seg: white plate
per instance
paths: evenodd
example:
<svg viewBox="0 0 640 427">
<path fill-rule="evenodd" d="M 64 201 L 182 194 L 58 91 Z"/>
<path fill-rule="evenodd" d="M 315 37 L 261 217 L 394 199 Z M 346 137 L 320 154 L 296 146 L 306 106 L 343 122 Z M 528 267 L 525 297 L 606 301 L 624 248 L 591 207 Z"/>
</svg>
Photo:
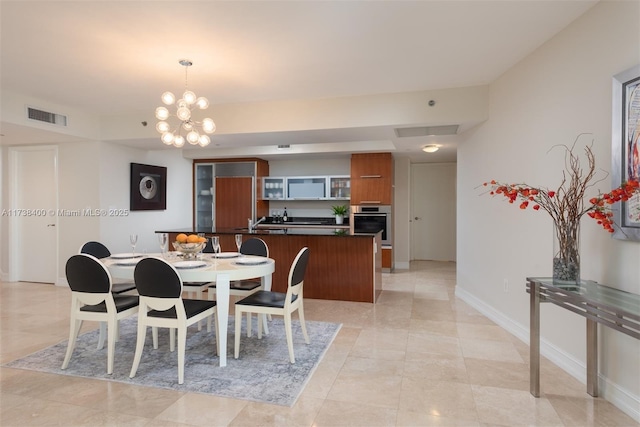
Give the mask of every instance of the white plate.
<svg viewBox="0 0 640 427">
<path fill-rule="evenodd" d="M 252 257 L 250 258 L 239 258 L 238 260 L 234 261 L 234 264 L 241 265 L 256 265 L 263 264 L 268 262 L 268 259 L 260 257 Z"/>
<path fill-rule="evenodd" d="M 140 254 L 128 253 L 122 253 L 120 254 L 112 254 L 110 257 L 114 259 L 127 259 L 140 258 L 144 255 Z"/>
<path fill-rule="evenodd" d="M 203 267 L 207 265 L 206 262 L 202 261 L 180 261 L 173 264 L 175 268 L 180 269 L 191 269 Z"/>
<path fill-rule="evenodd" d="M 235 258 L 241 255 L 237 252 L 220 252 L 222 253 L 215 254 L 213 257 L 221 259 L 228 258 Z"/>
<path fill-rule="evenodd" d="M 114 263 L 117 266 L 134 266 L 141 260 L 138 258 L 133 258 L 135 259 L 131 259 L 121 260 Z"/>
</svg>

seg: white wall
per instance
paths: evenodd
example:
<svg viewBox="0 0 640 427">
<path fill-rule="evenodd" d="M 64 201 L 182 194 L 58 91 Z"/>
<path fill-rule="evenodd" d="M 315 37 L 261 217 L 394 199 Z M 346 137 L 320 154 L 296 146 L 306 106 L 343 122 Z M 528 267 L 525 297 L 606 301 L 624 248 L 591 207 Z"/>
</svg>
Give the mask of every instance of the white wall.
<svg viewBox="0 0 640 427">
<path fill-rule="evenodd" d="M 269 160 L 269 175 L 276 177 L 307 176 L 350 175 L 350 156 L 342 156 L 340 157 L 329 157 L 288 160 Z M 292 217 L 332 217 L 333 215 L 331 208 L 334 205 L 349 205 L 348 201 L 290 201 L 269 201 L 270 213 L 276 210 L 282 212 L 286 206 L 288 215 Z"/>
<path fill-rule="evenodd" d="M 59 176 L 59 209 L 80 210 L 87 208 L 96 209 L 122 208 L 129 209 L 130 163 L 141 163 L 167 167 L 167 209 L 162 211 L 137 211 L 123 217 L 100 217 L 78 216 L 58 218 L 58 284 L 66 284 L 64 274 L 66 261 L 86 241 L 97 240 L 106 244 L 112 252 L 130 252 L 129 234 L 135 231 L 140 236 L 136 251 L 156 252 L 160 250 L 154 231 L 161 229 L 171 229 L 192 227 L 192 160 L 183 158 L 180 150 L 145 151 L 107 143 L 85 141 L 80 143 L 70 143 L 58 144 Z M 0 238 L 0 272 L 6 279 L 8 272 L 8 241 Z M 6 178 L 6 156 L 1 156 L 2 168 L 0 172 L 3 184 L 0 207 L 7 207 L 8 182 Z M 7 235 L 7 220 L 3 218 L 0 229 L 0 237 Z M 1 153 L 7 154 L 4 146 Z"/>
<path fill-rule="evenodd" d="M 552 221 L 545 212 L 525 211 L 482 193 L 481 183 L 492 179 L 551 187 L 559 185 L 563 163 L 562 151 L 547 151 L 556 144 L 571 144 L 579 133 L 592 131 L 595 142 L 593 149 L 599 169 L 611 170 L 611 116 L 612 76 L 640 62 L 640 2 L 601 2 L 559 34 L 507 72 L 490 86 L 490 120 L 467 133 L 458 151 L 458 242 L 457 295 L 465 299 L 524 340 L 528 341 L 529 309 L 524 280 L 528 276 L 551 276 Z M 581 229 L 582 259 L 582 277 L 640 294 L 640 242 L 614 240 L 591 219 L 584 217 Z M 640 341 L 606 328 L 600 328 L 600 371 L 603 396 L 640 421 Z M 580 380 L 585 381 L 585 322 L 582 317 L 553 305 L 543 305 L 541 316 L 542 352 Z M 612 187 L 608 178 L 597 187 L 604 192 Z M 508 292 L 503 291 L 503 280 L 508 280 Z"/>
<path fill-rule="evenodd" d="M 148 252 L 159 252 L 159 245 L 154 231 L 162 229 L 179 229 L 192 227 L 192 161 L 183 158 L 180 150 L 145 151 L 103 142 L 100 147 L 100 209 L 121 208 L 130 209 L 130 162 L 167 167 L 167 203 L 166 210 L 150 211 L 131 211 L 127 217 L 103 217 L 100 221 L 100 239 L 114 252 L 130 252 L 129 234 L 134 233 L 138 234 L 138 241 L 135 251 Z"/>
<path fill-rule="evenodd" d="M 58 208 L 65 210 L 74 210 L 92 206 L 96 207 L 100 198 L 99 181 L 96 166 L 99 162 L 98 149 L 98 143 L 86 141 L 80 143 L 74 143 L 58 144 Z M 70 255 L 77 252 L 80 245 L 85 239 L 96 238 L 99 234 L 99 221 L 96 217 L 58 216 L 57 221 L 58 241 L 57 283 L 66 283 L 64 277 L 64 268 L 66 261 Z M 8 257 L 10 242 L 1 236 L 8 236 L 8 217 L 3 217 L 0 238 L 0 270 L 3 280 L 7 280 L 9 276 Z M 2 167 L 3 173 L 2 192 L 3 208 L 9 208 L 8 198 L 10 181 L 7 175 L 7 147 L 3 147 L 2 151 L 6 156 L 3 160 Z"/>
<path fill-rule="evenodd" d="M 99 208 L 100 199 L 99 152 L 100 143 L 86 141 L 81 143 L 58 144 L 58 193 L 59 209 L 68 210 L 75 210 L 89 208 Z M 99 240 L 99 230 L 100 218 L 88 216 L 58 216 L 58 283 L 66 284 L 65 271 L 65 264 L 69 257 L 77 252 L 83 243 L 90 240 Z"/>
<path fill-rule="evenodd" d="M 0 147 L 0 213 L 3 210 L 8 208 L 9 196 L 6 187 L 6 183 L 8 179 L 8 152 L 7 147 Z M 6 244 L 1 242 L 7 241 L 8 232 L 9 216 L 0 216 L 0 280 L 5 280 L 8 276 L 8 252 Z"/>
<path fill-rule="evenodd" d="M 393 211 L 393 256 L 395 269 L 409 269 L 410 253 L 410 215 L 411 211 L 410 200 L 410 193 L 413 189 L 410 186 L 410 171 L 411 165 L 408 157 L 394 157 L 394 187 L 393 196 L 394 200 Z"/>
</svg>

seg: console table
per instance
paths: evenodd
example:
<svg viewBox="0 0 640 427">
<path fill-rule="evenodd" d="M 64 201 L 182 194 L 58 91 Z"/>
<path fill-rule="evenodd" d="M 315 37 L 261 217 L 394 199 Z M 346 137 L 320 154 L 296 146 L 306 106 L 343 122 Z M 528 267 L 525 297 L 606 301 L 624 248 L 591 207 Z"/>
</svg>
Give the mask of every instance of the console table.
<svg viewBox="0 0 640 427">
<path fill-rule="evenodd" d="M 598 396 L 597 322 L 640 340 L 640 295 L 630 293 L 602 285 L 592 281 L 584 281 L 579 284 L 557 284 L 550 278 L 527 277 L 527 291 L 530 295 L 530 392 L 535 397 L 539 397 L 540 393 L 540 302 L 550 302 L 585 317 L 586 323 L 587 393 L 594 397 Z"/>
</svg>

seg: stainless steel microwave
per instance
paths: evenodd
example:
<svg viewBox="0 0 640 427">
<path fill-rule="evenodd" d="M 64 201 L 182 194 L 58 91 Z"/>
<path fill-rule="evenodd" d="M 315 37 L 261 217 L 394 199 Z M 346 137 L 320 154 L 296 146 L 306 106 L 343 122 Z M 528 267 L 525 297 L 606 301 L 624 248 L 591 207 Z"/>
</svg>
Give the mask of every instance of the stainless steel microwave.
<svg viewBox="0 0 640 427">
<path fill-rule="evenodd" d="M 382 230 L 382 239 L 381 243 L 384 245 L 392 245 L 392 229 L 391 206 L 387 205 L 352 205 L 350 209 L 350 230 L 352 234 L 367 234 L 376 233 Z"/>
</svg>

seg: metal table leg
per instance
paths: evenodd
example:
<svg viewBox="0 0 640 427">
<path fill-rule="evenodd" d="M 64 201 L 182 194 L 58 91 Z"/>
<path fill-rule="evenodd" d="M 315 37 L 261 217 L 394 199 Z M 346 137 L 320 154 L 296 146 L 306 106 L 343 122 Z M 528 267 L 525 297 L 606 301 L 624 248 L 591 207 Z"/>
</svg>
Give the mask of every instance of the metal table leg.
<svg viewBox="0 0 640 427">
<path fill-rule="evenodd" d="M 587 318 L 586 331 L 587 337 L 586 335 L 587 381 L 587 393 L 594 397 L 598 397 L 598 361 L 597 338 L 597 322 Z"/>
<path fill-rule="evenodd" d="M 530 371 L 530 393 L 535 397 L 540 397 L 540 298 L 539 285 L 533 282 L 529 282 L 530 286 Z"/>
</svg>

